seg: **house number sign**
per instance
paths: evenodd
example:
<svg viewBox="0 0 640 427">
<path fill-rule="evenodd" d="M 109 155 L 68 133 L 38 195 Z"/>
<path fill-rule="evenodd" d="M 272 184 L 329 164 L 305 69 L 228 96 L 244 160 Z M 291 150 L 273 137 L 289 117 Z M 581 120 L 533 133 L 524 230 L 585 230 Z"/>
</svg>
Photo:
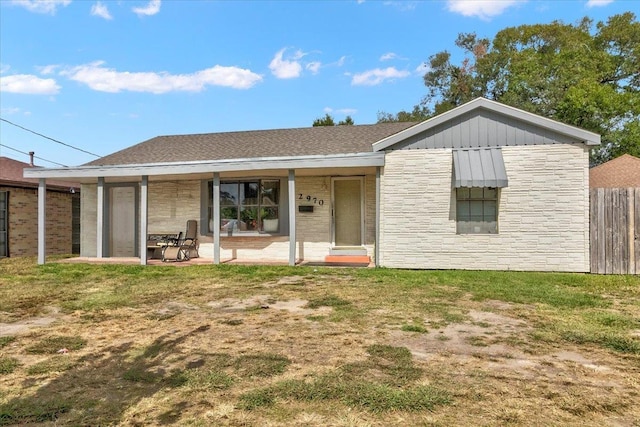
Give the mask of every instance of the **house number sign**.
<svg viewBox="0 0 640 427">
<path fill-rule="evenodd" d="M 324 204 L 324 200 L 323 199 L 319 199 L 310 195 L 306 195 L 306 196 L 301 193 L 300 192 L 298 196 L 298 200 L 305 200 L 308 202 L 313 202 L 313 203 L 318 205 L 321 206 Z"/>
</svg>

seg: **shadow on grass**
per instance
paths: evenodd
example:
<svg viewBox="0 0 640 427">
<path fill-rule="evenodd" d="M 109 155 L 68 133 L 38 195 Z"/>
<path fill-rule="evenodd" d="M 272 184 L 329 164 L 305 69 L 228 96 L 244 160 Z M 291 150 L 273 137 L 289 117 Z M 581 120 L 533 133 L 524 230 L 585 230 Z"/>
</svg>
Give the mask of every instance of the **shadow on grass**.
<svg viewBox="0 0 640 427">
<path fill-rule="evenodd" d="M 131 342 L 107 348 L 99 353 L 87 354 L 80 359 L 75 367 L 46 382 L 34 382 L 32 377 L 24 380 L 23 389 L 32 389 L 34 384 L 43 383 L 35 392 L 12 399 L 0 406 L 0 425 L 20 425 L 41 422 L 58 422 L 71 425 L 106 425 L 121 424 L 126 411 L 145 398 L 152 396 L 161 389 L 173 386 L 169 373 L 164 373 L 162 367 L 166 365 L 167 359 L 176 360 L 176 347 L 188 339 L 209 330 L 209 325 L 205 325 L 178 336 L 165 335 L 158 338 L 139 355 L 131 359 L 130 352 L 135 348 L 135 343 Z M 166 412 L 157 422 L 163 424 L 172 422 L 184 405 L 184 401 Z"/>
</svg>

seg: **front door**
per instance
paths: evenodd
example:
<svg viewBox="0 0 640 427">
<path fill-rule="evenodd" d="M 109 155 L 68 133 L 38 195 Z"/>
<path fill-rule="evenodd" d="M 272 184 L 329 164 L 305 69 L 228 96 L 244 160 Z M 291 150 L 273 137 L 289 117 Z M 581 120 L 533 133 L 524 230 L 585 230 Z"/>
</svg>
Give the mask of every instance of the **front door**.
<svg viewBox="0 0 640 427">
<path fill-rule="evenodd" d="M 131 186 L 124 186 L 122 187 L 111 187 L 109 195 L 110 210 L 109 215 L 110 219 L 109 224 L 110 228 L 109 251 L 111 257 L 136 257 L 136 194 L 135 187 Z"/>
<path fill-rule="evenodd" d="M 333 239 L 335 247 L 354 246 L 361 246 L 363 243 L 363 221 L 364 217 L 363 210 L 363 181 L 361 177 L 350 177 L 346 178 L 333 178 L 332 182 L 333 186 L 333 228 L 334 234 Z"/>
</svg>

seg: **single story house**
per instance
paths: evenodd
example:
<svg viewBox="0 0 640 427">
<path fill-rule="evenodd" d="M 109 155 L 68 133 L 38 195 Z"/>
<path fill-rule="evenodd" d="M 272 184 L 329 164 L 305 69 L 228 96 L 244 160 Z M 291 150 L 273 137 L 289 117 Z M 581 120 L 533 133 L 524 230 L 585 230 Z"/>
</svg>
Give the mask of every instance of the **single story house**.
<svg viewBox="0 0 640 427">
<path fill-rule="evenodd" d="M 76 179 L 82 182 L 82 256 L 95 257 L 137 256 L 146 265 L 148 234 L 182 231 L 187 220 L 198 220 L 199 255 L 216 263 L 235 258 L 241 260 L 279 260 L 293 265 L 299 262 L 334 260 L 350 257 L 365 257 L 384 267 L 426 269 L 478 269 L 588 272 L 589 264 L 589 148 L 600 143 L 600 135 L 485 99 L 479 98 L 421 123 L 385 123 L 370 125 L 303 128 L 156 137 L 79 167 L 25 170 L 25 176 L 39 179 L 42 187 L 48 179 Z M 44 213 L 39 214 L 40 233 L 45 233 Z"/>
<path fill-rule="evenodd" d="M 34 256 L 38 254 L 38 179 L 23 178 L 23 169 L 34 167 L 32 154 L 31 164 L 0 156 L 0 257 Z M 46 239 L 47 254 L 71 254 L 80 252 L 80 184 L 76 182 L 68 182 L 56 180 L 49 180 L 46 185 L 47 234 Z"/>
<path fill-rule="evenodd" d="M 625 154 L 616 158 L 594 167 L 590 169 L 590 188 L 640 188 L 640 158 L 627 154 Z"/>
</svg>

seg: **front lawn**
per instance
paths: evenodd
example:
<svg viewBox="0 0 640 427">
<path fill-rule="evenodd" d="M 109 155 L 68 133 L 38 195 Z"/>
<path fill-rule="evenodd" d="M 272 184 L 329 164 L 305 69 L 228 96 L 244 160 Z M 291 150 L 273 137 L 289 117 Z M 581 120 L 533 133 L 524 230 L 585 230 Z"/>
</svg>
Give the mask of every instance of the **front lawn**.
<svg viewBox="0 0 640 427">
<path fill-rule="evenodd" d="M 29 258 L 0 260 L 0 425 L 39 423 L 43 425 L 243 425 L 374 426 L 401 425 L 610 425 L 635 426 L 640 416 L 640 277 L 537 273 L 244 266 L 123 266 L 50 263 L 39 267 Z"/>
</svg>

